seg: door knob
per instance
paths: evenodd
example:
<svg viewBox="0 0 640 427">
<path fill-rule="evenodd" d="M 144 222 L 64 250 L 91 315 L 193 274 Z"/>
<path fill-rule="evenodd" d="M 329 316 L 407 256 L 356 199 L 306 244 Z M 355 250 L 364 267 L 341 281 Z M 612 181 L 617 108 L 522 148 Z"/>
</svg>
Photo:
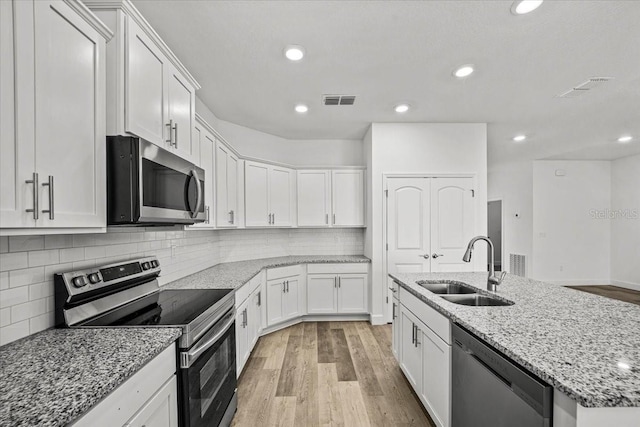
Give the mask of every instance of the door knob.
<svg viewBox="0 0 640 427">
<path fill-rule="evenodd" d="M 430 255 L 429 254 L 426 254 L 422 255 L 418 255 L 419 257 L 423 257 L 425 259 L 429 259 Z"/>
<path fill-rule="evenodd" d="M 436 258 L 444 256 L 444 254 L 435 254 L 435 252 L 432 256 L 432 258 L 436 259 Z"/>
</svg>

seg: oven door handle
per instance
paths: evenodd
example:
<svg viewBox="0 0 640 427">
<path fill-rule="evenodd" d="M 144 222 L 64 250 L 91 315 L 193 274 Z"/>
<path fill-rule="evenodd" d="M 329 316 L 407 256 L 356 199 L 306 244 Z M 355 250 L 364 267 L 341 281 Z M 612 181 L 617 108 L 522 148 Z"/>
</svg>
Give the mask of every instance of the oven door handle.
<svg viewBox="0 0 640 427">
<path fill-rule="evenodd" d="M 200 180 L 198 176 L 197 172 L 194 168 L 190 172 L 190 173 L 195 180 L 196 184 L 197 198 L 196 205 L 192 212 L 191 213 L 191 217 L 195 219 L 198 215 L 202 204 L 202 190 Z"/>
<path fill-rule="evenodd" d="M 230 315 L 230 319 L 222 326 L 222 329 L 205 342 L 186 352 L 180 352 L 180 368 L 189 368 L 198 357 L 204 352 L 214 345 L 231 327 L 235 320 L 235 312 L 231 311 Z"/>
</svg>

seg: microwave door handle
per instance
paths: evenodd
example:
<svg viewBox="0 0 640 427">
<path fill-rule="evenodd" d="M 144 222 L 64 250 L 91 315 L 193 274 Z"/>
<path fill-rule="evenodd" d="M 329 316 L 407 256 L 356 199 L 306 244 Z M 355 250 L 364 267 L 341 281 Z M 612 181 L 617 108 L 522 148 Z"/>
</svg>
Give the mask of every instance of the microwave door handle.
<svg viewBox="0 0 640 427">
<path fill-rule="evenodd" d="M 192 212 L 191 213 L 191 217 L 194 218 L 198 215 L 200 208 L 202 204 L 202 190 L 200 181 L 197 173 L 195 169 L 191 169 L 190 173 L 195 180 L 196 184 L 197 198 L 196 205 Z"/>
</svg>

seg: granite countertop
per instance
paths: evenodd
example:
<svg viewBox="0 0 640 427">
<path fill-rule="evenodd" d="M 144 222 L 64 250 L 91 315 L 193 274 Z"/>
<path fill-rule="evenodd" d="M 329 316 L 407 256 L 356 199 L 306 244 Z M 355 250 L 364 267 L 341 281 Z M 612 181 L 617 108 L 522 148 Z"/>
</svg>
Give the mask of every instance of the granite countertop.
<svg viewBox="0 0 640 427">
<path fill-rule="evenodd" d="M 63 426 L 76 419 L 91 408 L 176 340 L 181 334 L 180 328 L 114 328 L 110 329 L 50 329 L 0 347 L 0 426 Z"/>
<path fill-rule="evenodd" d="M 238 288 L 250 280 L 263 269 L 303 264 L 318 263 L 371 263 L 370 259 L 363 256 L 344 255 L 328 256 L 292 256 L 267 258 L 227 263 L 223 263 L 169 283 L 163 286 L 163 289 L 211 289 Z"/>
<path fill-rule="evenodd" d="M 516 303 L 510 306 L 484 307 L 461 306 L 447 301 L 420 286 L 416 281 L 458 281 L 474 286 L 485 294 L 490 294 L 486 289 L 487 273 L 424 273 L 420 274 L 391 274 L 401 286 L 455 322 L 463 326 L 512 359 L 585 407 L 640 407 L 640 306 L 602 297 L 556 285 L 532 280 L 509 274 L 498 288 L 497 295 Z"/>
</svg>

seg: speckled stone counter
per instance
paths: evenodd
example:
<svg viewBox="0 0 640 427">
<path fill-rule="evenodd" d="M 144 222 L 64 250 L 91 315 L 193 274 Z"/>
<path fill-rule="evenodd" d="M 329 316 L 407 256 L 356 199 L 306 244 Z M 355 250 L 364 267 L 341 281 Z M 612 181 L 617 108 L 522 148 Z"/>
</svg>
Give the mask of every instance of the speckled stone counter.
<svg viewBox="0 0 640 427">
<path fill-rule="evenodd" d="M 175 341 L 182 334 L 179 328 L 119 328 L 115 329 L 51 329 L 0 347 L 0 426 L 63 426 L 74 420 L 92 407 Z"/>
<path fill-rule="evenodd" d="M 269 258 L 218 264 L 215 266 L 164 285 L 162 289 L 207 289 L 238 288 L 250 280 L 263 269 L 287 266 L 300 264 L 321 263 L 370 263 L 370 259 L 363 256 L 351 256 L 347 255 L 327 256 L 293 256 Z"/>
<path fill-rule="evenodd" d="M 606 298 L 552 284 L 540 282 L 508 274 L 496 295 L 516 303 L 510 306 L 476 307 L 458 305 L 447 301 L 420 286 L 416 281 L 458 281 L 477 287 L 480 293 L 491 294 L 486 289 L 486 273 L 425 273 L 421 274 L 391 274 L 401 286 L 455 322 L 460 324 L 533 373 L 585 407 L 640 407 L 640 306 Z"/>
</svg>

